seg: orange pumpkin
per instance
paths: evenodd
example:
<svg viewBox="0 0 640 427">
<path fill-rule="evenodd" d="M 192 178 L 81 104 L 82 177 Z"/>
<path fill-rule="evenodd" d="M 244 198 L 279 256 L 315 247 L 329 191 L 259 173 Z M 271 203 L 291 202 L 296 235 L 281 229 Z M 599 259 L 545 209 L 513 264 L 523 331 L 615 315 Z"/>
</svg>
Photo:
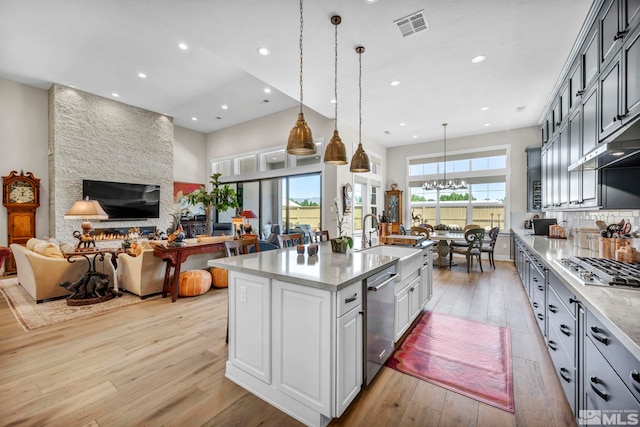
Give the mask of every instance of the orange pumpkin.
<svg viewBox="0 0 640 427">
<path fill-rule="evenodd" d="M 209 270 L 213 280 L 212 285 L 217 288 L 228 288 L 228 270 L 221 268 L 213 267 Z"/>
<path fill-rule="evenodd" d="M 191 270 L 180 273 L 178 295 L 182 297 L 189 296 L 195 296 L 200 295 L 206 292 L 210 289 L 212 281 L 211 274 L 205 270 Z"/>
</svg>

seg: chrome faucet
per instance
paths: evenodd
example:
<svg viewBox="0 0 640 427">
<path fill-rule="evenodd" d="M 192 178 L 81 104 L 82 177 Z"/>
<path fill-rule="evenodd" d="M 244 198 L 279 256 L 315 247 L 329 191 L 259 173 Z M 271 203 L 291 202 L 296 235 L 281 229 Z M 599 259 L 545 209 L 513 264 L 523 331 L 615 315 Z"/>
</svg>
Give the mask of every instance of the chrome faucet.
<svg viewBox="0 0 640 427">
<path fill-rule="evenodd" d="M 361 230 L 362 228 L 362 248 L 366 247 L 367 243 L 368 243 L 370 247 L 372 244 L 372 240 L 370 235 L 368 240 L 366 234 L 365 224 L 368 217 L 372 217 L 372 226 L 377 234 L 378 228 L 378 221 L 375 215 L 370 213 L 365 215 L 362 219 Z"/>
</svg>

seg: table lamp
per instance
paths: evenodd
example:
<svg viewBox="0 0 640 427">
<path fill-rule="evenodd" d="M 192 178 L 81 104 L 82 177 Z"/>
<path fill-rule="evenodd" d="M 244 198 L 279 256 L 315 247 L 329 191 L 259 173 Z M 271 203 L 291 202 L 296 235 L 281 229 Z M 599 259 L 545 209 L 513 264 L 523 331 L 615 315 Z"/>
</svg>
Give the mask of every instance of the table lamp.
<svg viewBox="0 0 640 427">
<path fill-rule="evenodd" d="M 241 217 L 248 219 L 253 218 L 253 219 L 258 218 L 256 214 L 253 211 L 244 209 L 240 214 Z M 244 223 L 243 227 L 245 234 L 252 234 L 252 225 L 247 222 L 248 223 Z"/>
<path fill-rule="evenodd" d="M 235 233 L 236 238 L 239 238 L 241 234 L 241 228 L 244 222 L 244 217 L 240 216 L 234 216 L 236 217 L 232 217 L 232 223 L 234 227 Z"/>
<path fill-rule="evenodd" d="M 95 246 L 94 238 L 91 238 L 90 233 L 92 229 L 92 224 L 88 221 L 91 219 L 97 219 L 101 220 L 108 219 L 108 216 L 101 206 L 99 202 L 95 200 L 90 200 L 87 196 L 86 200 L 76 201 L 69 211 L 64 215 L 64 219 L 79 219 L 83 220 L 81 227 L 83 231 L 81 236 L 78 231 L 74 232 L 74 237 L 79 239 L 76 249 L 80 249 L 81 245 L 85 248 L 91 245 Z"/>
</svg>

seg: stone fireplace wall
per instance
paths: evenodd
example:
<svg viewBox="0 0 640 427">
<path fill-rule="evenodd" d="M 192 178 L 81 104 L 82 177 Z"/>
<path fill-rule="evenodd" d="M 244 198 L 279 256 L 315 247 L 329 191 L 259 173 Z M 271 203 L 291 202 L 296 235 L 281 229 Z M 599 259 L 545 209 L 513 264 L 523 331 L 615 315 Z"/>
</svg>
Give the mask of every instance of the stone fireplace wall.
<svg viewBox="0 0 640 427">
<path fill-rule="evenodd" d="M 82 179 L 161 185 L 160 218 L 143 221 L 110 221 L 106 222 L 92 221 L 94 228 L 149 226 L 156 226 L 164 232 L 170 224 L 173 202 L 173 123 L 172 118 L 61 85 L 55 84 L 49 89 L 49 150 L 48 154 L 49 170 L 49 228 L 54 237 L 72 243 L 72 231 L 80 229 L 81 220 L 64 220 L 64 215 L 74 202 L 82 198 Z"/>
</svg>

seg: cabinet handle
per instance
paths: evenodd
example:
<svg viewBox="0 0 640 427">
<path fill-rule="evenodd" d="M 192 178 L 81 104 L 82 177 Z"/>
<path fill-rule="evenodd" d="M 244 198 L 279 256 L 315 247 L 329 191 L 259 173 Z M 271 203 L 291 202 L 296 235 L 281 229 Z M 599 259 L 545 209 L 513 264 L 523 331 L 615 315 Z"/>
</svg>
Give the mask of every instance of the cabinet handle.
<svg viewBox="0 0 640 427">
<path fill-rule="evenodd" d="M 609 341 L 609 339 L 601 333 L 601 330 L 596 326 L 592 326 L 590 327 L 591 331 L 591 335 L 597 340 L 606 345 L 608 345 Z"/>
<path fill-rule="evenodd" d="M 579 90 L 576 92 L 576 96 L 582 96 L 584 94 L 584 90 Z"/>
<path fill-rule="evenodd" d="M 539 306 L 539 304 L 538 303 L 534 301 L 532 304 L 532 305 L 534 308 L 538 308 Z"/>
<path fill-rule="evenodd" d="M 416 287 L 411 287 L 410 290 L 412 292 L 414 292 L 415 288 Z"/>
<path fill-rule="evenodd" d="M 615 36 L 614 34 L 613 40 L 615 41 L 624 37 L 628 31 L 624 30 L 625 31 L 618 31 Z"/>
<path fill-rule="evenodd" d="M 569 300 L 570 303 L 580 303 L 580 301 L 579 300 L 572 297 L 570 297 Z"/>
<path fill-rule="evenodd" d="M 590 379 L 590 385 L 594 392 L 601 398 L 606 401 L 610 400 L 610 396 L 605 392 L 601 390 L 597 387 L 597 384 L 601 384 L 602 383 L 597 377 L 593 376 Z"/>
<path fill-rule="evenodd" d="M 561 123 L 562 122 L 556 122 L 555 125 L 557 127 L 559 127 Z"/>
<path fill-rule="evenodd" d="M 612 120 L 614 122 L 621 120 L 626 117 L 626 114 L 621 115 L 619 114 L 615 116 L 614 116 Z"/>
<path fill-rule="evenodd" d="M 571 382 L 571 378 L 570 371 L 567 369 L 563 367 L 559 369 L 560 375 L 565 381 L 570 383 Z"/>
<path fill-rule="evenodd" d="M 559 329 L 560 329 L 561 332 L 567 336 L 571 336 L 571 328 L 568 326 L 564 324 L 561 324 Z"/>
<path fill-rule="evenodd" d="M 557 307 L 555 305 L 549 304 L 548 307 L 549 311 L 553 313 L 557 313 Z"/>
<path fill-rule="evenodd" d="M 539 313 L 536 315 L 537 317 L 540 321 L 544 321 L 545 319 L 544 320 L 544 315 L 541 313 Z"/>
<path fill-rule="evenodd" d="M 345 303 L 350 303 L 354 301 L 358 298 L 358 294 L 356 292 L 353 297 L 347 298 L 345 298 Z"/>
<path fill-rule="evenodd" d="M 538 290 L 543 291 L 544 291 L 544 286 L 542 285 L 538 285 L 537 288 Z"/>
<path fill-rule="evenodd" d="M 636 391 L 640 392 L 640 375 L 637 370 L 633 369 L 630 373 L 630 378 L 633 386 L 636 390 Z"/>
<path fill-rule="evenodd" d="M 550 340 L 548 343 L 549 348 L 554 351 L 558 350 L 557 349 L 557 345 L 554 341 Z"/>
</svg>

